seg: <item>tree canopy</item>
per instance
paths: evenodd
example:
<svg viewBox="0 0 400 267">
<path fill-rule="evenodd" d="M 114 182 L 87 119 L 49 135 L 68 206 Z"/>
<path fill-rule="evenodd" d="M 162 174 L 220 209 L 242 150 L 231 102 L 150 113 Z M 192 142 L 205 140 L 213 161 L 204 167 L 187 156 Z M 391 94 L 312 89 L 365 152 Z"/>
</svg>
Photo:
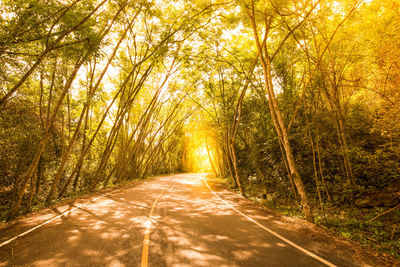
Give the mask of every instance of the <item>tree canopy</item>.
<svg viewBox="0 0 400 267">
<path fill-rule="evenodd" d="M 153 1 L 103 0 L 1 0 L 0 6 L 0 184 L 1 216 L 9 218 L 64 198 L 159 174 L 189 171 L 211 172 L 226 179 L 245 196 L 257 199 L 277 208 L 284 206 L 299 213 L 311 222 L 336 225 L 330 218 L 338 218 L 345 207 L 350 212 L 359 212 L 362 208 L 373 207 L 364 221 L 371 220 L 386 208 L 398 206 L 400 186 L 400 5 L 397 0 L 240 0 L 236 1 L 206 0 Z M 394 230 L 386 250 L 398 254 L 400 249 L 399 233 Z M 387 240 L 394 220 L 379 238 Z M 362 225 L 360 232 L 375 231 L 369 226 Z"/>
</svg>

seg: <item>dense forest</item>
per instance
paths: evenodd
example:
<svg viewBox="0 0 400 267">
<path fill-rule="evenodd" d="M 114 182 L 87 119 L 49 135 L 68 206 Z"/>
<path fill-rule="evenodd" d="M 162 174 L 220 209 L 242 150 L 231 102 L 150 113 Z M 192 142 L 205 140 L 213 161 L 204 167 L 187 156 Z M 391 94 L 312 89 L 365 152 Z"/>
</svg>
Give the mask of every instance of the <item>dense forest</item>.
<svg viewBox="0 0 400 267">
<path fill-rule="evenodd" d="M 1 0 L 0 8 L 0 217 L 5 220 L 63 199 L 160 174 L 199 171 L 210 171 L 244 196 L 291 216 L 299 216 L 340 233 L 345 237 L 377 248 L 389 254 L 400 256 L 400 64 L 400 3 L 396 0 L 250 0 L 232 1 L 214 0 L 180 1 L 144 0 Z"/>
</svg>

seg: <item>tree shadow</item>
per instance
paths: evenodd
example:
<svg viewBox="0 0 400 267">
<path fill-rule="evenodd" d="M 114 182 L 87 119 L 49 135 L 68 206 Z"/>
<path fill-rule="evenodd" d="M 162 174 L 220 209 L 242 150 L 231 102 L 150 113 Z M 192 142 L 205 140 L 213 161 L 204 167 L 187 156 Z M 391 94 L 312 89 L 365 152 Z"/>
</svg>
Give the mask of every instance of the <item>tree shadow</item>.
<svg viewBox="0 0 400 267">
<path fill-rule="evenodd" d="M 79 207 L 73 211 L 18 239 L 0 249 L 0 266 L 136 266 L 140 265 L 145 226 L 151 206 L 159 194 L 166 188 L 169 188 L 161 197 L 152 217 L 149 252 L 149 266 L 323 266 L 323 264 L 275 237 L 237 213 L 210 192 L 199 175 L 175 175 L 144 182 L 134 187 L 107 194 L 100 199 L 84 206 L 77 202 L 61 208 L 54 209 L 52 216 Z M 219 187 L 215 187 L 219 194 L 233 206 L 255 218 L 264 225 L 282 233 L 291 240 L 312 250 L 317 254 L 324 255 L 326 247 L 313 249 L 313 239 L 287 223 L 283 223 L 277 216 L 249 204 L 249 202 Z M 335 262 L 347 263 L 339 257 L 332 257 Z M 28 220 L 23 226 L 32 225 Z M 17 235 L 19 228 L 15 227 L 14 231 Z M 32 221 L 38 222 L 37 218 L 33 216 Z M 10 227 L 8 234 L 13 233 Z"/>
</svg>

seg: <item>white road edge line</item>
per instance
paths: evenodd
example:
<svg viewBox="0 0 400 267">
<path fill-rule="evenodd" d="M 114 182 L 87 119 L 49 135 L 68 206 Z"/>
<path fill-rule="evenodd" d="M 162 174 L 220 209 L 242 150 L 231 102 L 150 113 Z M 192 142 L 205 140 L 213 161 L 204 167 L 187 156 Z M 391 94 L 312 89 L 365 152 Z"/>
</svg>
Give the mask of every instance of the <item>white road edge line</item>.
<svg viewBox="0 0 400 267">
<path fill-rule="evenodd" d="M 10 243 L 20 237 L 24 236 L 29 233 L 63 216 L 68 214 L 77 209 L 79 209 L 84 206 L 110 194 L 111 193 L 115 193 L 126 188 L 122 188 L 118 189 L 109 193 L 102 194 L 99 196 L 89 201 L 77 206 L 72 209 L 66 211 L 38 225 L 12 238 L 7 240 L 0 244 L 0 247 L 2 247 Z"/>
<path fill-rule="evenodd" d="M 277 233 L 258 222 L 240 211 L 223 199 L 215 192 L 213 191 L 207 182 L 204 176 L 203 179 L 205 183 L 211 192 L 214 194 L 223 202 L 228 206 L 244 217 L 248 220 L 252 222 L 264 230 L 275 236 L 293 247 L 301 251 L 309 256 L 314 258 L 319 261 L 331 267 L 335 267 L 337 266 L 324 259 L 318 256 L 306 249 L 298 245 Z"/>
<path fill-rule="evenodd" d="M 162 195 L 170 188 L 176 183 L 172 183 L 164 189 L 156 198 L 150 210 L 146 223 L 145 234 L 143 242 L 142 256 L 141 263 L 141 267 L 147 267 L 148 265 L 148 256 L 150 239 L 150 232 L 152 221 L 152 215 L 157 204 Z"/>
</svg>

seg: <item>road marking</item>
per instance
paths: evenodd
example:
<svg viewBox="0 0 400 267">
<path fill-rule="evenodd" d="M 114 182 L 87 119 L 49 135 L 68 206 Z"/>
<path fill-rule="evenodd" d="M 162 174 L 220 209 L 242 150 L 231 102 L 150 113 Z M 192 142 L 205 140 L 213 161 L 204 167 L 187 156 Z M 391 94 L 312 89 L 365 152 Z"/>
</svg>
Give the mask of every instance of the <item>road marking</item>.
<svg viewBox="0 0 400 267">
<path fill-rule="evenodd" d="M 301 251 L 309 256 L 314 258 L 319 261 L 331 267 L 335 267 L 337 266 L 324 259 L 318 256 L 306 249 L 298 245 L 277 233 L 265 226 L 250 217 L 246 215 L 223 199 L 215 192 L 213 191 L 207 182 L 204 176 L 203 175 L 203 179 L 205 183 L 211 192 L 214 194 L 223 202 L 228 206 L 244 217 L 248 220 L 252 222 L 264 230 L 275 236 L 293 247 Z"/>
<path fill-rule="evenodd" d="M 142 254 L 141 265 L 141 267 L 148 267 L 148 262 L 149 244 L 150 240 L 149 239 L 150 235 L 151 223 L 152 215 L 157 204 L 160 198 L 164 193 L 164 192 L 175 184 L 174 182 L 173 184 L 171 184 L 162 191 L 157 197 L 154 202 L 152 206 L 146 222 L 145 236 L 144 237 Z"/>
<path fill-rule="evenodd" d="M 24 236 L 29 233 L 57 219 L 58 218 L 68 214 L 77 209 L 79 209 L 84 206 L 110 194 L 111 193 L 115 193 L 125 188 L 121 188 L 119 189 L 118 189 L 109 193 L 102 194 L 99 196 L 89 201 L 75 207 L 74 208 L 64 212 L 38 225 L 12 238 L 7 240 L 0 244 L 0 247 L 2 247 L 10 243 L 20 237 Z"/>
</svg>

